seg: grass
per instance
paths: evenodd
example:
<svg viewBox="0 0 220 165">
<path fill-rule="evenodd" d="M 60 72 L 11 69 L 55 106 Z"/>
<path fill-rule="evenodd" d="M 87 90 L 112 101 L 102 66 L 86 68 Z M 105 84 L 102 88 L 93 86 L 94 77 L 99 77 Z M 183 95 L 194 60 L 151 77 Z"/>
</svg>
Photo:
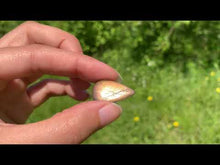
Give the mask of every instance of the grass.
<svg viewBox="0 0 220 165">
<path fill-rule="evenodd" d="M 218 75 L 220 78 L 220 71 L 215 71 L 216 75 L 210 77 L 210 71 L 199 71 L 183 75 L 185 74 L 178 71 L 165 69 L 157 70 L 153 72 L 146 69 L 142 74 L 147 75 L 142 77 L 137 80 L 131 72 L 122 72 L 123 83 L 131 87 L 136 91 L 135 95 L 125 100 L 118 103 L 122 106 L 123 110 L 121 117 L 111 124 L 100 130 L 88 138 L 83 144 L 158 144 L 185 144 L 220 143 L 220 101 L 219 103 L 220 94 L 216 92 L 216 88 L 220 86 L 220 82 L 217 81 Z M 61 97 L 54 97 L 36 109 L 27 122 L 35 122 L 49 117 L 62 110 L 79 103 L 66 96 Z M 152 96 L 154 100 L 148 101 L 147 96 Z M 176 128 L 173 124 L 176 120 L 179 124 Z M 139 117 L 139 121 L 134 122 L 134 117 Z"/>
<path fill-rule="evenodd" d="M 190 144 L 197 143 L 219 143 L 219 134 L 220 136 L 219 127 L 219 95 L 215 90 L 218 85 L 216 77 L 211 77 L 208 81 L 201 75 L 196 78 L 192 77 L 184 77 L 180 75 L 172 75 L 172 73 L 162 74 L 160 80 L 160 72 L 158 77 L 150 80 L 154 82 L 147 88 L 138 87 L 134 90 L 138 91 L 135 96 L 120 103 L 124 110 L 124 112 L 120 119 L 105 129 L 102 130 L 95 135 L 89 138 L 85 143 L 120 143 L 157 144 L 168 144 L 179 143 L 183 144 L 190 143 Z M 140 120 L 136 124 L 133 120 L 134 116 L 139 116 Z M 154 97 L 153 101 L 149 102 L 147 99 L 148 94 Z M 174 121 L 179 123 L 178 127 L 173 126 Z M 142 93 L 143 97 L 139 98 L 138 93 Z"/>
</svg>

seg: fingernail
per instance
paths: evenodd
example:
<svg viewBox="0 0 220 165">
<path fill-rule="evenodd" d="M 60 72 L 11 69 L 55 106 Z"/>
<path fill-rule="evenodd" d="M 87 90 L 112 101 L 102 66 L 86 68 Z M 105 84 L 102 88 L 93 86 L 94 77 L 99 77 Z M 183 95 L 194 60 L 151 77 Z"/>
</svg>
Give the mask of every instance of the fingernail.
<svg viewBox="0 0 220 165">
<path fill-rule="evenodd" d="M 118 77 L 116 81 L 120 83 L 121 83 L 123 79 L 122 78 L 120 74 L 121 73 L 116 72 L 118 73 Z"/>
<path fill-rule="evenodd" d="M 101 126 L 104 126 L 111 123 L 113 121 L 119 117 L 122 111 L 122 108 L 118 105 L 114 103 L 110 103 L 112 104 L 109 104 L 100 109 L 99 112 Z"/>
</svg>

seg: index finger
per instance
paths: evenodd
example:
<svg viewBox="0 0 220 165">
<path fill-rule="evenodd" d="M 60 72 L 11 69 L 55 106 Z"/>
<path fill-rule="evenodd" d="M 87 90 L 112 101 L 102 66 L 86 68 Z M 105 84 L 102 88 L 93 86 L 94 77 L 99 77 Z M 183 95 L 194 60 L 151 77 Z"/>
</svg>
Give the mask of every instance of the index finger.
<svg viewBox="0 0 220 165">
<path fill-rule="evenodd" d="M 4 48 L 0 49 L 0 64 L 1 68 L 0 73 L 0 79 L 4 80 L 8 80 L 16 78 L 26 77 L 37 73 L 64 76 L 75 78 L 79 78 L 83 80 L 91 82 L 95 82 L 99 80 L 116 80 L 119 76 L 118 72 L 108 65 L 89 56 L 78 53 L 73 53 L 73 52 L 60 49 L 48 46 L 35 44 L 30 46 L 20 47 Z"/>
</svg>

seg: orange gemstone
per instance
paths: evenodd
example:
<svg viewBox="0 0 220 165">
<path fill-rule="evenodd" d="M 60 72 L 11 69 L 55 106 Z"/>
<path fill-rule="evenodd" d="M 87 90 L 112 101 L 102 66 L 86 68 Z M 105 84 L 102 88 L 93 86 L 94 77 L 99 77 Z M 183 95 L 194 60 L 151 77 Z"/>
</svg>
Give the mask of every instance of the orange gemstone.
<svg viewBox="0 0 220 165">
<path fill-rule="evenodd" d="M 124 99 L 128 97 L 133 95 L 135 93 L 134 90 L 133 90 L 126 86 L 122 84 L 118 83 L 114 81 L 104 80 L 100 80 L 102 81 L 97 82 L 94 87 L 93 90 L 93 99 L 96 100 L 103 100 L 113 102 L 119 101 Z"/>
</svg>

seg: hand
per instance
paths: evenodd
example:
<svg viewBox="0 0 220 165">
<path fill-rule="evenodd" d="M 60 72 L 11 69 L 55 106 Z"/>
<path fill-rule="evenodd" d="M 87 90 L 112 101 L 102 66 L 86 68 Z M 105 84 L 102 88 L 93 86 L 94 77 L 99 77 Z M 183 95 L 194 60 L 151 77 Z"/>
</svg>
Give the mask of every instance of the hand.
<svg viewBox="0 0 220 165">
<path fill-rule="evenodd" d="M 113 103 L 102 101 L 90 101 L 79 104 L 56 114 L 52 117 L 48 119 L 34 123 L 25 124 L 25 122 L 36 107 L 46 101 L 49 97 L 53 96 L 68 95 L 77 100 L 86 100 L 89 95 L 84 91 L 90 86 L 90 82 L 95 82 L 103 79 L 116 80 L 119 76 L 117 72 L 109 66 L 91 57 L 84 55 L 79 42 L 74 36 L 57 28 L 30 21 L 22 24 L 4 36 L 0 40 L 0 131 L 0 143 L 62 143 L 81 143 L 93 133 L 111 122 L 120 116 L 121 108 L 117 105 Z M 47 79 L 30 86 L 30 84 L 34 82 L 45 74 L 47 74 L 70 77 L 70 81 Z"/>
</svg>

